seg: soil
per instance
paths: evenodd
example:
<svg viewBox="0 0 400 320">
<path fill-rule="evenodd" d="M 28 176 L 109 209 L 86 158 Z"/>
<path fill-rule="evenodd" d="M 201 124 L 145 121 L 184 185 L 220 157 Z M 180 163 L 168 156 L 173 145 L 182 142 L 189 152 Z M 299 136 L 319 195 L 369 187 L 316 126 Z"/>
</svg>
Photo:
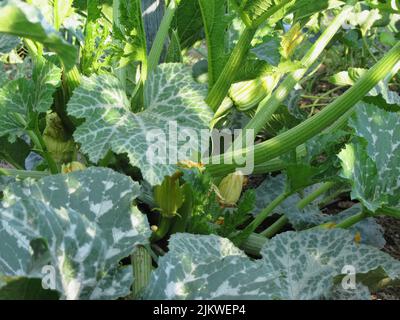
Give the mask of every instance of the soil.
<svg viewBox="0 0 400 320">
<path fill-rule="evenodd" d="M 398 260 L 400 260 L 400 220 L 390 217 L 378 217 L 377 220 L 382 225 L 384 229 L 384 233 L 386 244 L 383 251 L 389 254 Z M 397 287 L 387 288 L 378 292 L 373 295 L 373 299 L 382 300 L 400 300 L 400 286 L 395 286 Z"/>
</svg>

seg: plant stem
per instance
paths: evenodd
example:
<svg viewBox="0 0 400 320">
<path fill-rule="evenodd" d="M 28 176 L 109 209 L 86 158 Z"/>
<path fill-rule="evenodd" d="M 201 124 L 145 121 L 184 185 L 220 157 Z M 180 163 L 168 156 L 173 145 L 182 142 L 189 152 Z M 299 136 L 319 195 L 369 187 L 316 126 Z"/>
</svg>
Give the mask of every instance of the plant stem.
<svg viewBox="0 0 400 320">
<path fill-rule="evenodd" d="M 133 273 L 134 279 L 132 291 L 132 299 L 139 299 L 140 295 L 143 290 L 148 284 L 150 279 L 152 268 L 152 259 L 146 248 L 143 246 L 137 246 L 134 252 L 131 256 L 131 262 L 133 269 Z"/>
<path fill-rule="evenodd" d="M 278 220 L 265 230 L 259 234 L 267 238 L 271 238 L 272 237 L 280 231 L 288 222 L 288 220 L 286 216 L 284 215 L 282 215 Z"/>
<path fill-rule="evenodd" d="M 148 67 L 147 69 L 149 73 L 155 70 L 159 62 L 165 41 L 168 36 L 168 32 L 177 7 L 175 0 L 170 0 L 169 4 L 161 21 L 160 26 L 155 38 L 151 49 L 149 54 L 148 61 Z"/>
<path fill-rule="evenodd" d="M 37 122 L 36 120 L 35 129 L 33 130 L 29 130 L 27 129 L 26 132 L 30 138 L 33 143 L 35 147 L 41 154 L 45 159 L 52 174 L 57 174 L 59 171 L 56 163 L 49 153 L 48 153 L 46 145 L 37 126 Z M 26 122 L 22 115 L 20 114 L 15 113 L 14 116 L 17 121 L 25 128 L 27 128 L 27 123 Z"/>
<path fill-rule="evenodd" d="M 260 212 L 252 222 L 247 226 L 243 232 L 245 234 L 248 232 L 254 232 L 257 228 L 260 224 L 261 225 L 266 218 L 273 213 L 273 210 L 278 206 L 291 194 L 287 192 L 283 192 L 283 193 L 274 199 L 264 210 Z"/>
<path fill-rule="evenodd" d="M 368 44 L 365 36 L 362 36 L 362 38 L 363 44 L 365 49 L 373 59 L 376 62 L 374 63 L 378 62 L 378 60 L 374 55 L 371 50 L 371 49 Z"/>
<path fill-rule="evenodd" d="M 153 232 L 153 233 L 151 236 L 151 242 L 155 242 L 160 240 L 165 237 L 169 230 L 173 219 L 168 217 L 163 217 L 165 216 L 160 215 L 160 218 L 161 220 L 159 225 L 157 231 Z"/>
<path fill-rule="evenodd" d="M 345 121 L 351 114 L 351 110 L 356 103 L 360 100 L 378 83 L 382 80 L 396 67 L 400 60 L 400 41 L 376 64 L 356 82 L 356 84 L 317 114 L 301 123 L 295 127 L 269 140 L 252 147 L 231 152 L 228 155 L 224 154 L 206 159 L 202 162 L 210 163 L 206 168 L 212 174 L 213 168 L 221 165 L 212 163 L 223 163 L 223 159 L 228 156 L 232 159 L 238 156 L 245 157 L 247 152 L 254 152 L 254 163 L 258 164 L 275 158 L 286 153 L 300 145 L 330 126 L 338 120 Z M 343 117 L 345 113 L 347 117 Z"/>
<path fill-rule="evenodd" d="M 351 216 L 345 219 L 339 223 L 335 225 L 335 228 L 340 228 L 347 229 L 354 225 L 355 224 L 368 217 L 369 216 L 367 212 L 365 210 L 361 210 L 361 212 L 357 214 Z"/>
<path fill-rule="evenodd" d="M 303 68 L 295 71 L 288 75 L 279 87 L 275 90 L 273 94 L 262 101 L 255 116 L 250 121 L 246 126 L 245 129 L 253 129 L 256 134 L 262 129 L 264 125 L 276 111 L 279 106 L 289 95 L 296 85 L 304 76 L 310 67 L 313 65 L 334 36 L 341 27 L 343 23 L 347 18 L 349 13 L 353 10 L 353 6 L 345 6 L 342 11 L 331 23 L 314 44 L 303 58 L 301 62 Z"/>
<path fill-rule="evenodd" d="M 297 203 L 297 208 L 301 210 L 303 209 L 313 201 L 326 192 L 330 189 L 334 187 L 336 184 L 335 182 L 326 182 L 319 188 Z M 289 222 L 288 218 L 284 215 L 282 215 L 277 221 L 265 230 L 259 234 L 269 238 L 270 238 L 276 234 Z"/>
<path fill-rule="evenodd" d="M 297 208 L 301 210 L 303 209 L 309 204 L 315 200 L 320 196 L 325 193 L 332 188 L 338 183 L 334 182 L 326 182 L 319 188 L 313 192 L 308 195 L 300 201 L 297 204 Z"/>
<path fill-rule="evenodd" d="M 174 218 L 174 222 L 170 230 L 171 234 L 177 233 L 180 232 L 185 232 L 188 219 L 189 219 L 192 213 L 193 197 L 193 192 L 189 184 L 185 184 L 184 187 L 184 198 L 185 196 L 184 202 L 182 205 L 178 210 L 178 215 Z"/>
<path fill-rule="evenodd" d="M 225 98 L 228 92 L 230 87 L 234 80 L 236 74 L 246 57 L 251 45 L 251 42 L 256 32 L 256 28 L 246 27 L 240 37 L 238 42 L 234 48 L 225 66 L 214 85 L 211 89 L 205 101 L 206 101 L 213 111 L 215 111 L 218 113 L 222 113 L 217 110 Z"/>
<path fill-rule="evenodd" d="M 14 169 L 2 168 L 0 168 L 0 175 L 16 177 L 17 178 L 24 179 L 28 178 L 39 179 L 49 175 L 50 174 L 44 171 L 31 171 Z"/>
<path fill-rule="evenodd" d="M 256 233 L 252 233 L 249 237 L 240 244 L 240 248 L 245 251 L 245 252 L 254 256 L 260 256 L 260 251 L 263 246 L 267 241 L 266 237 Z"/>
<path fill-rule="evenodd" d="M 379 210 L 379 212 L 380 214 L 393 217 L 399 219 L 400 219 L 400 209 L 386 207 Z"/>
</svg>

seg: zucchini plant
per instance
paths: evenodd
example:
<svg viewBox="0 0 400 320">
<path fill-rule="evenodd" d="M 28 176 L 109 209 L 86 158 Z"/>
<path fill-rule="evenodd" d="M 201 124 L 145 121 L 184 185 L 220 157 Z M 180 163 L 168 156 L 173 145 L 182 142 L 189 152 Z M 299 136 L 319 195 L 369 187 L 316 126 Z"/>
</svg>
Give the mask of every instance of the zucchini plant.
<svg viewBox="0 0 400 320">
<path fill-rule="evenodd" d="M 178 0 L 152 1 L 130 0 L 0 0 L 0 299 L 371 299 L 371 293 L 400 283 L 400 262 L 384 251 L 386 237 L 377 217 L 400 219 L 400 8 L 398 1 L 214 0 Z M 164 16 L 148 17 L 156 7 Z M 347 208 L 334 205 L 346 199 Z"/>
</svg>

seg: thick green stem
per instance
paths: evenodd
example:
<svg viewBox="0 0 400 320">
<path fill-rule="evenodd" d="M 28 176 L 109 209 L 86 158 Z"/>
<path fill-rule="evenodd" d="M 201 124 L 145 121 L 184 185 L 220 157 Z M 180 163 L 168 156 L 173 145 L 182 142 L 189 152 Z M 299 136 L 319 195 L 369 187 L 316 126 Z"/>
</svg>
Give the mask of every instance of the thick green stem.
<svg viewBox="0 0 400 320">
<path fill-rule="evenodd" d="M 222 163 L 225 157 L 232 159 L 239 157 L 245 157 L 247 152 L 254 152 L 254 164 L 261 163 L 278 157 L 292 150 L 324 130 L 352 109 L 355 104 L 360 100 L 378 83 L 382 80 L 396 67 L 400 60 L 400 41 L 376 64 L 363 76 L 359 79 L 355 85 L 318 113 L 295 127 L 269 140 L 259 144 L 252 148 L 243 149 L 231 152 L 227 155 L 224 154 L 208 159 L 206 163 L 214 163 L 207 166 L 207 170 L 212 174 L 213 167 L 218 166 Z M 351 112 L 346 115 L 350 116 Z"/>
<path fill-rule="evenodd" d="M 247 253 L 254 256 L 260 256 L 260 251 L 261 249 L 267 241 L 266 237 L 256 233 L 252 233 L 249 237 L 240 244 L 240 248 L 246 252 Z"/>
<path fill-rule="evenodd" d="M 151 256 L 145 246 L 137 246 L 134 252 L 131 256 L 131 261 L 133 269 L 133 273 L 134 279 L 132 291 L 132 299 L 138 299 L 143 290 L 147 287 L 150 279 L 152 268 L 152 260 Z"/>
<path fill-rule="evenodd" d="M 161 21 L 160 27 L 157 33 L 150 51 L 148 59 L 148 65 L 147 69 L 149 73 L 153 71 L 157 66 L 159 62 L 162 52 L 165 41 L 168 36 L 168 32 L 177 7 L 175 0 L 171 0 L 169 4 Z"/>
<path fill-rule="evenodd" d="M 225 66 L 213 87 L 211 89 L 206 99 L 207 104 L 211 107 L 213 111 L 217 111 L 217 110 L 227 95 L 230 87 L 234 80 L 236 74 L 246 57 L 251 45 L 251 42 L 255 34 L 256 28 L 246 27 L 240 37 L 238 42 L 232 52 Z M 219 110 L 217 113 L 221 113 Z"/>
</svg>

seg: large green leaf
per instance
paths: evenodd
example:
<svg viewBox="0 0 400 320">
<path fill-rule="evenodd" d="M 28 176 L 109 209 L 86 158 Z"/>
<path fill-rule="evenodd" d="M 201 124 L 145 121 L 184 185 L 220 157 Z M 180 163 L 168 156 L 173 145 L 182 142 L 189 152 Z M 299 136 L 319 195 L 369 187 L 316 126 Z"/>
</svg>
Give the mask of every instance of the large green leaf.
<svg viewBox="0 0 400 320">
<path fill-rule="evenodd" d="M 171 237 L 168 253 L 159 260 L 158 268 L 153 274 L 144 297 L 148 299 L 314 299 L 333 298 L 337 288 L 334 282 L 335 278 L 341 275 L 344 267 L 349 265 L 353 266 L 356 273 L 357 287 L 360 291 L 360 295 L 365 296 L 365 284 L 372 286 L 373 282 L 369 275 L 378 268 L 383 268 L 383 275 L 395 279 L 400 278 L 400 262 L 375 248 L 355 243 L 353 235 L 345 230 L 334 229 L 332 230 L 318 230 L 299 232 L 287 232 L 277 236 L 265 244 L 261 251 L 262 259 L 253 261 L 246 256 L 227 239 L 214 236 L 202 236 L 186 234 L 177 234 Z M 362 275 L 362 284 L 358 277 Z"/>
<path fill-rule="evenodd" d="M 178 37 L 180 40 L 181 49 L 185 49 L 191 47 L 195 42 L 204 38 L 203 24 L 199 2 L 191 0 L 181 0 L 179 4 L 176 12 L 174 17 L 173 26 L 177 31 Z"/>
<path fill-rule="evenodd" d="M 74 135 L 76 141 L 82 143 L 82 151 L 87 154 L 93 162 L 97 162 L 104 157 L 110 149 L 117 153 L 127 153 L 131 164 L 140 168 L 145 179 L 152 184 L 160 184 L 165 175 L 171 175 L 176 169 L 176 160 L 166 157 L 168 164 L 160 164 L 150 158 L 148 153 L 158 140 L 168 136 L 171 123 L 176 121 L 178 133 L 191 128 L 198 135 L 200 129 L 207 129 L 212 116 L 212 112 L 203 100 L 207 91 L 206 87 L 194 81 L 189 68 L 179 64 L 163 64 L 158 67 L 155 72 L 151 74 L 147 82 L 145 94 L 148 107 L 145 111 L 135 114 L 130 111 L 129 102 L 117 79 L 109 75 L 94 76 L 83 81 L 81 86 L 76 89 L 68 105 L 69 114 L 78 118 L 85 118 L 86 120 L 76 131 Z M 167 155 L 174 150 L 172 146 L 161 140 Z M 184 144 L 189 148 L 193 147 L 197 151 L 196 143 L 191 139 Z M 156 141 L 149 141 L 147 134 L 151 131 L 157 135 Z M 178 150 L 184 143 L 178 142 Z"/>
<path fill-rule="evenodd" d="M 50 50 L 55 52 L 63 62 L 65 67 L 67 70 L 73 67 L 77 58 L 77 52 L 76 48 L 65 41 L 62 38 L 44 18 L 39 9 L 24 2 L 17 0 L 4 0 L 0 2 L 0 33 L 4 33 L 29 39 L 40 42 Z"/>
<path fill-rule="evenodd" d="M 350 126 L 354 129 L 356 137 L 353 143 L 348 145 L 340 152 L 339 157 L 341 159 L 343 169 L 342 176 L 350 180 L 352 187 L 352 198 L 360 200 L 368 209 L 374 212 L 383 206 L 400 206 L 400 117 L 399 113 L 388 112 L 371 105 L 364 104 L 358 106 L 354 115 L 349 122 Z"/>
<path fill-rule="evenodd" d="M 34 112 L 39 113 L 47 112 L 53 103 L 53 95 L 61 80 L 61 70 L 53 64 L 44 59 L 40 59 L 35 62 L 31 80 L 22 78 L 7 82 L 0 90 L 0 136 L 9 135 L 9 141 L 14 142 L 16 138 L 24 132 L 25 124 L 30 121 L 30 114 Z"/>
<path fill-rule="evenodd" d="M 127 295 L 133 279 L 131 269 L 118 267 L 119 260 L 131 254 L 137 244 L 145 244 L 150 233 L 147 221 L 137 208 L 132 206 L 132 202 L 139 194 L 139 185 L 128 177 L 117 173 L 109 169 L 91 168 L 84 171 L 75 172 L 67 175 L 54 175 L 35 182 L 29 180 L 9 186 L 5 191 L 1 210 L 0 239 L 0 272 L 6 276 L 39 278 L 41 269 L 47 263 L 54 267 L 56 272 L 56 288 L 66 299 L 109 299 Z"/>
</svg>

